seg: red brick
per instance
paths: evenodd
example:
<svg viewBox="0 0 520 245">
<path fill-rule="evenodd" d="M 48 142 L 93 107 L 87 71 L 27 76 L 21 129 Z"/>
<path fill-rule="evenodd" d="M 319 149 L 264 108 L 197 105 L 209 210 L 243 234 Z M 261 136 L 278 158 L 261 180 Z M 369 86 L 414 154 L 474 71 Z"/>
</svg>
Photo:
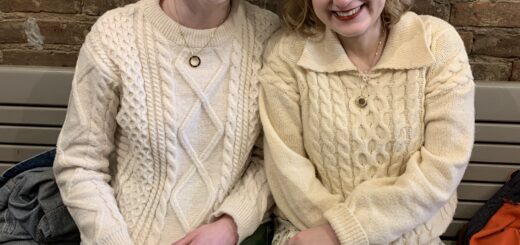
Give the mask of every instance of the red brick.
<svg viewBox="0 0 520 245">
<path fill-rule="evenodd" d="M 82 44 L 92 25 L 92 23 L 76 22 L 68 22 L 51 21 L 43 20 L 38 22 L 41 34 L 45 37 L 44 42 L 47 44 Z"/>
<path fill-rule="evenodd" d="M 26 37 L 24 29 L 24 22 L 22 21 L 3 21 L 1 22 L 0 23 L 0 43 L 21 43 L 26 42 Z"/>
<path fill-rule="evenodd" d="M 0 10 L 4 12 L 41 12 L 64 13 L 79 13 L 81 4 L 81 0 L 0 0 Z"/>
<path fill-rule="evenodd" d="M 5 12 L 9 12 L 10 10 L 10 0 L 0 0 L 0 11 Z"/>
<path fill-rule="evenodd" d="M 137 2 L 139 0 L 84 0 L 84 4 L 82 12 L 89 15 L 101 15 L 107 11 L 113 9 L 117 7 L 121 7 L 131 3 Z"/>
<path fill-rule="evenodd" d="M 511 79 L 509 80 L 516 81 L 520 81 L 520 61 L 515 61 L 514 63 L 513 61 L 512 74 Z"/>
<path fill-rule="evenodd" d="M 435 16 L 443 19 L 447 21 L 449 20 L 450 12 L 450 5 L 448 2 L 429 0 L 418 0 L 420 1 L 416 1 L 412 10 L 413 11 L 419 14 L 423 14 Z"/>
<path fill-rule="evenodd" d="M 472 71 L 474 76 L 474 80 L 495 81 L 508 81 L 510 77 L 511 71 L 511 63 L 503 62 L 471 62 Z"/>
<path fill-rule="evenodd" d="M 26 65 L 49 66 L 60 66 L 71 67 L 75 66 L 77 58 L 78 52 L 51 51 L 45 50 L 40 51 L 34 50 L 3 50 L 3 63 L 7 65 Z"/>
<path fill-rule="evenodd" d="M 520 27 L 520 2 L 481 2 L 459 3 L 454 3 L 450 21 L 455 25 L 462 26 L 472 26 L 495 27 Z"/>
<path fill-rule="evenodd" d="M 520 57 L 520 34 L 509 34 L 494 32 L 487 32 L 489 33 L 475 35 L 473 49 L 473 54 L 481 54 L 498 57 L 510 57 L 508 58 Z"/>
<path fill-rule="evenodd" d="M 466 50 L 466 51 L 468 54 L 471 53 L 473 46 L 473 38 L 474 36 L 472 32 L 468 31 L 458 31 L 459 35 L 460 35 L 462 40 L 463 40 Z"/>
</svg>

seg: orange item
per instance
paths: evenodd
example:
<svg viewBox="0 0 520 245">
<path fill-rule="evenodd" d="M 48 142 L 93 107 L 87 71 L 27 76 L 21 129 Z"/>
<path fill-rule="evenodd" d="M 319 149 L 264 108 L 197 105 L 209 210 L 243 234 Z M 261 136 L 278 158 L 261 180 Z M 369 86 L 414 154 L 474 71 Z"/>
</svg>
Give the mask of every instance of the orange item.
<svg viewBox="0 0 520 245">
<path fill-rule="evenodd" d="M 473 235 L 470 241 L 470 245 L 520 245 L 520 204 L 514 204 L 509 202 L 505 202 L 502 206 L 490 219 L 483 229 Z"/>
</svg>

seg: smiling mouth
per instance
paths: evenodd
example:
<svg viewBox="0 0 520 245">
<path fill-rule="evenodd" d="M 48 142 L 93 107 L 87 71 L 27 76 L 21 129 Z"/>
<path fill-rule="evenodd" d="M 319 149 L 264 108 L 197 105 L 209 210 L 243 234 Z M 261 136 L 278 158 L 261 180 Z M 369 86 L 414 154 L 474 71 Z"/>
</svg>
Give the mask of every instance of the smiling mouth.
<svg viewBox="0 0 520 245">
<path fill-rule="evenodd" d="M 334 14 L 338 19 L 343 20 L 350 20 L 356 17 L 361 11 L 361 9 L 366 5 L 364 4 L 361 5 L 355 8 L 345 11 L 333 11 Z"/>
</svg>

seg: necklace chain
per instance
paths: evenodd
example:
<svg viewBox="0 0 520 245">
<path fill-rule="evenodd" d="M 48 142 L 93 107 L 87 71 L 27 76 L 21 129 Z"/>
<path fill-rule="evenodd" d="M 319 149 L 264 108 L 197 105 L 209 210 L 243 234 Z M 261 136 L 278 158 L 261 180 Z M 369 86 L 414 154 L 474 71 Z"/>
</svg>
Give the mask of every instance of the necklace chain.
<svg viewBox="0 0 520 245">
<path fill-rule="evenodd" d="M 367 106 L 368 102 L 368 95 L 366 95 L 366 91 L 368 86 L 369 78 L 368 74 L 370 70 L 376 63 L 378 59 L 378 57 L 382 52 L 382 48 L 381 48 L 383 43 L 386 39 L 386 30 L 384 26 L 383 27 L 382 33 L 382 37 L 379 41 L 375 51 L 374 56 L 369 69 L 365 72 L 359 71 L 360 76 L 363 83 L 363 84 L 360 96 L 356 99 L 356 103 L 360 108 L 364 108 Z"/>
<path fill-rule="evenodd" d="M 364 74 L 368 74 L 370 70 L 376 64 L 379 54 L 380 56 L 380 51 L 382 51 L 381 47 L 386 38 L 386 28 L 383 26 L 381 38 L 378 42 L 374 55 L 371 62 L 370 67 L 367 71 L 363 72 L 362 71 L 359 73 Z"/>
<path fill-rule="evenodd" d="M 208 40 L 200 49 L 199 47 L 197 52 L 194 52 L 192 47 L 189 45 L 181 26 L 180 25 L 179 32 L 181 37 L 183 41 L 185 46 L 188 48 L 191 55 L 189 58 L 188 63 L 194 68 L 200 66 L 201 62 L 201 58 L 197 55 L 204 50 L 209 44 L 213 39 L 215 34 L 219 28 L 225 20 L 230 13 L 231 11 L 231 0 L 226 14 L 222 20 L 220 21 L 218 26 L 212 31 Z M 175 12 L 177 16 L 179 23 L 183 23 L 182 22 L 180 15 L 179 16 L 177 5 L 178 7 L 177 1 L 175 1 Z"/>
</svg>

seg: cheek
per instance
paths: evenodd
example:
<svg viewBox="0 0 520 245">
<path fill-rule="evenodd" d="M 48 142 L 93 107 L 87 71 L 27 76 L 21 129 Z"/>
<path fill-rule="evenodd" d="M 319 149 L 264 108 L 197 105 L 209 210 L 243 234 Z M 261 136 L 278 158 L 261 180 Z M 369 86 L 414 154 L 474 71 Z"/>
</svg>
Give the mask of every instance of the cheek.
<svg viewBox="0 0 520 245">
<path fill-rule="evenodd" d="M 312 7 L 316 15 L 321 21 L 326 23 L 329 17 L 328 2 L 329 1 L 317 0 L 312 0 Z"/>
<path fill-rule="evenodd" d="M 366 10 L 367 18 L 364 20 L 370 20 L 371 24 L 372 23 L 378 19 L 381 15 L 384 7 L 384 2 L 379 0 L 371 0 L 366 2 L 368 2 L 368 7 Z"/>
<path fill-rule="evenodd" d="M 371 0 L 370 2 L 372 6 L 371 8 L 372 12 L 376 13 L 376 14 L 380 13 L 378 14 L 382 13 L 383 10 L 385 6 L 386 2 L 385 0 Z"/>
</svg>

